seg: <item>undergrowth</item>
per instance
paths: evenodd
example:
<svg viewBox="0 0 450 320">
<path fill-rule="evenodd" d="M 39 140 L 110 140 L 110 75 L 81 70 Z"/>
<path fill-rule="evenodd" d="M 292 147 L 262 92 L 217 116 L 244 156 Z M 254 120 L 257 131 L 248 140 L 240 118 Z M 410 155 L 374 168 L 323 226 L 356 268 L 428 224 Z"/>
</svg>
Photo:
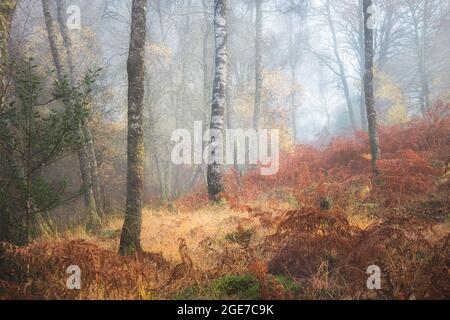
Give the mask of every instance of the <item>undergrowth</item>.
<svg viewBox="0 0 450 320">
<path fill-rule="evenodd" d="M 134 257 L 120 257 L 116 253 L 120 233 L 121 219 L 113 221 L 97 236 L 81 240 L 71 240 L 64 237 L 56 241 L 47 236 L 25 248 L 15 247 L 5 243 L 0 245 L 0 298 L 53 299 L 415 299 L 450 299 L 450 180 L 450 106 L 441 104 L 429 115 L 403 126 L 381 127 L 379 132 L 382 156 L 377 164 L 382 174 L 375 180 L 371 174 L 368 136 L 362 133 L 353 138 L 336 138 L 325 148 L 321 150 L 305 145 L 298 146 L 295 151 L 282 154 L 279 174 L 265 177 L 252 170 L 238 180 L 233 170 L 225 176 L 226 192 L 222 205 L 210 207 L 205 187 L 201 187 L 173 203 L 170 212 L 151 210 L 144 215 L 142 242 L 147 253 Z M 80 291 L 66 289 L 66 268 L 74 263 L 82 269 L 82 286 Z M 381 271 L 382 290 L 367 290 L 367 267 L 377 265 Z"/>
</svg>

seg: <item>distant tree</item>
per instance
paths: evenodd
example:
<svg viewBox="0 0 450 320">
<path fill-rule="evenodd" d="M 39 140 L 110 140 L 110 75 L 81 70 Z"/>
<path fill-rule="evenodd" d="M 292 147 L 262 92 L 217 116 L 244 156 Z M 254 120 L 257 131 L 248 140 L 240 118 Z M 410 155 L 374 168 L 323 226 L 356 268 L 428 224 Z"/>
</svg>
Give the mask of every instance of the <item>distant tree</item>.
<svg viewBox="0 0 450 320">
<path fill-rule="evenodd" d="M 147 9 L 147 0 L 133 0 L 132 4 L 131 19 L 131 32 L 130 43 L 127 66 L 128 78 L 128 138 L 127 165 L 127 194 L 125 218 L 120 241 L 119 254 L 124 255 L 133 254 L 142 251 L 140 240 L 142 221 L 143 186 L 144 174 L 144 160 L 145 156 L 144 147 L 144 123 L 143 106 L 145 90 L 145 55 L 146 33 Z"/>
<path fill-rule="evenodd" d="M 372 0 L 363 0 L 364 24 L 365 57 L 364 91 L 368 122 L 368 128 L 370 140 L 372 163 L 372 168 L 375 175 L 379 175 L 379 171 L 377 165 L 377 161 L 379 157 L 379 145 L 377 125 L 377 117 L 375 108 L 375 104 L 373 80 L 374 56 L 373 43 L 373 31 L 372 26 L 369 25 L 369 20 L 371 17 L 370 9 L 372 5 Z"/>
<path fill-rule="evenodd" d="M 323 0 L 322 5 L 318 10 L 318 14 L 322 16 L 325 23 L 328 27 L 331 38 L 330 48 L 327 48 L 327 53 L 317 52 L 313 50 L 312 52 L 318 59 L 322 63 L 333 73 L 334 73 L 339 80 L 346 102 L 348 114 L 353 131 L 357 130 L 356 120 L 353 107 L 352 96 L 348 79 L 348 76 L 345 64 L 343 60 L 341 46 L 338 39 L 338 31 L 336 28 L 336 23 L 333 14 L 336 11 L 332 4 L 332 0 Z"/>
<path fill-rule="evenodd" d="M 448 0 L 403 0 L 399 2 L 407 8 L 402 14 L 401 19 L 406 26 L 409 37 L 408 41 L 410 45 L 409 46 L 415 58 L 417 74 L 417 86 L 420 110 L 422 114 L 426 113 L 431 104 L 431 96 L 432 86 L 431 71 L 436 71 L 436 69 L 442 68 L 442 64 L 438 62 L 433 66 L 430 58 L 436 45 L 435 38 L 441 31 L 445 27 L 443 22 L 448 19 L 449 11 L 449 5 Z"/>
<path fill-rule="evenodd" d="M 97 207 L 94 196 L 92 186 L 91 166 L 89 160 L 86 144 L 78 150 L 79 166 L 83 185 L 86 191 L 84 194 L 85 205 L 87 209 L 87 229 L 94 231 L 98 229 L 100 225 L 100 219 L 97 212 Z M 60 50 L 57 44 L 57 37 L 51 12 L 49 0 L 42 0 L 42 4 L 44 17 L 49 41 L 58 79 L 60 83 L 66 81 L 66 75 L 71 73 L 66 71 Z M 78 133 L 81 141 L 87 141 L 82 129 L 83 124 L 79 123 Z M 67 109 L 67 102 L 63 101 Z M 71 80 L 71 85 L 74 83 Z"/>
<path fill-rule="evenodd" d="M 253 128 L 258 129 L 261 115 L 261 94 L 262 90 L 263 78 L 262 71 L 263 73 L 262 50 L 262 38 L 263 28 L 262 21 L 263 17 L 262 6 L 263 0 L 255 0 L 255 100 L 254 105 L 253 124 Z"/>
<path fill-rule="evenodd" d="M 231 38 L 233 31 L 234 23 L 233 16 L 233 12 L 231 6 L 228 6 L 227 9 L 227 28 L 228 32 L 226 42 L 227 40 L 227 51 L 228 55 L 227 72 L 226 97 L 226 119 L 228 129 L 237 129 L 237 116 L 234 99 L 233 74 L 233 64 L 234 54 L 232 53 Z M 236 179 L 238 186 L 240 182 L 240 176 L 242 175 L 242 171 L 238 163 L 237 154 L 237 147 L 235 144 L 234 149 L 234 163 L 233 167 L 237 174 Z"/>
<path fill-rule="evenodd" d="M 90 168 L 92 189 L 98 214 L 102 217 L 104 215 L 102 201 L 97 159 L 92 134 L 87 122 L 83 120 L 81 123 L 81 128 L 86 140 L 86 150 Z M 72 86 L 75 86 L 76 82 L 76 71 L 73 54 L 73 49 L 71 37 L 68 29 L 66 25 L 66 18 L 64 14 L 65 2 L 64 0 L 56 0 L 57 12 L 57 19 L 66 52 L 67 61 L 69 72 L 69 78 Z"/>
<path fill-rule="evenodd" d="M 289 45 L 287 55 L 287 62 L 289 66 L 291 77 L 290 112 L 293 140 L 296 143 L 299 131 L 297 123 L 297 119 L 299 108 L 299 99 L 300 94 L 299 89 L 300 88 L 297 77 L 297 70 L 300 65 L 300 59 L 302 51 L 302 44 L 306 47 L 307 35 L 303 33 L 302 27 L 307 24 L 308 4 L 306 0 L 287 0 L 285 1 L 281 1 L 279 11 L 284 14 L 288 14 L 287 25 L 288 23 Z"/>
<path fill-rule="evenodd" d="M 220 193 L 224 191 L 222 178 L 223 170 L 223 153 L 224 115 L 226 104 L 227 68 L 228 59 L 227 48 L 227 39 L 226 0 L 214 0 L 214 14 L 215 52 L 215 74 L 213 84 L 212 110 L 210 127 L 211 133 L 209 151 L 209 162 L 207 171 L 208 193 L 211 201 L 218 201 Z"/>
</svg>

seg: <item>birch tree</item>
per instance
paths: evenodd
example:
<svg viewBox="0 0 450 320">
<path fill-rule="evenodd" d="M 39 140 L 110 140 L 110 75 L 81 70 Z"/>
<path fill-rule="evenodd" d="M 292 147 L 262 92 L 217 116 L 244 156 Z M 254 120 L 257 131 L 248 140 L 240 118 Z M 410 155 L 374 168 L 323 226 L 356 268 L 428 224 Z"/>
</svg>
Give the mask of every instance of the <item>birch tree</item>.
<svg viewBox="0 0 450 320">
<path fill-rule="evenodd" d="M 379 146 L 377 126 L 377 117 L 375 107 L 375 103 L 373 81 L 374 55 L 373 44 L 373 30 L 369 24 L 369 20 L 371 16 L 369 8 L 372 6 L 372 0 L 363 0 L 364 24 L 365 61 L 365 70 L 364 81 L 365 99 L 368 122 L 368 126 L 370 142 L 371 152 L 372 169 L 375 175 L 379 175 L 379 171 L 377 167 L 377 161 L 379 157 Z"/>
<path fill-rule="evenodd" d="M 143 186 L 144 164 L 144 140 L 143 105 L 145 90 L 145 56 L 147 9 L 147 0 L 133 0 L 132 4 L 131 19 L 131 31 L 130 44 L 127 64 L 128 82 L 128 129 L 127 142 L 128 146 L 127 157 L 127 193 L 125 219 L 122 230 L 120 242 L 119 254 L 124 255 L 133 254 L 142 251 L 140 238 L 142 219 Z"/>
<path fill-rule="evenodd" d="M 223 150 L 224 116 L 226 101 L 226 91 L 227 71 L 228 57 L 227 52 L 226 7 L 226 0 L 214 0 L 214 22 L 215 44 L 215 71 L 213 87 L 212 110 L 210 128 L 211 133 L 210 137 L 209 156 L 209 160 L 207 172 L 208 193 L 211 201 L 218 201 L 220 194 L 224 190 L 222 178 L 223 170 Z"/>
<path fill-rule="evenodd" d="M 92 134 L 87 122 L 83 119 L 81 126 L 82 131 L 86 140 L 86 150 L 90 168 L 91 179 L 93 195 L 95 200 L 97 211 L 100 216 L 104 215 L 101 197 L 100 179 L 99 177 L 97 159 Z M 66 19 L 63 11 L 65 2 L 66 1 L 60 0 L 56 1 L 57 11 L 57 19 L 62 37 L 63 39 L 64 47 L 66 51 L 67 62 L 69 71 L 69 77 L 72 87 L 75 87 L 77 81 L 75 64 L 73 56 L 73 48 L 70 34 L 66 24 Z"/>
<path fill-rule="evenodd" d="M 84 196 L 85 205 L 87 210 L 87 229 L 94 231 L 100 227 L 100 219 L 97 212 L 97 207 L 93 192 L 91 170 L 88 153 L 85 143 L 82 146 L 77 152 L 78 156 L 80 172 L 83 185 L 85 189 Z M 52 55 L 56 70 L 58 80 L 61 84 L 66 81 L 67 72 L 62 59 L 62 55 L 57 44 L 57 37 L 50 6 L 50 0 L 42 0 L 42 5 L 45 22 Z M 85 142 L 86 138 L 82 129 L 82 123 L 79 123 L 78 136 L 81 142 Z M 64 103 L 67 108 L 68 103 L 65 101 Z M 70 71 L 69 75 L 72 79 L 71 73 Z M 70 85 L 74 85 L 73 81 Z"/>
</svg>

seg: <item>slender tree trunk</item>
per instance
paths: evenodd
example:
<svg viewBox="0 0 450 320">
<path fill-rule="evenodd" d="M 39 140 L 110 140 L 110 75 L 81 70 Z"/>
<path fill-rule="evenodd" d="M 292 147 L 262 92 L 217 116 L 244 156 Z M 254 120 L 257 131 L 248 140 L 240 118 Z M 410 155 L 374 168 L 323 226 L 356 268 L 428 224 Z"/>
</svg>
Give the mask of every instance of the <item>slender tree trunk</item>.
<svg viewBox="0 0 450 320">
<path fill-rule="evenodd" d="M 365 71 L 361 72 L 361 84 L 360 101 L 360 105 L 361 123 L 361 127 L 362 131 L 366 132 L 368 131 L 367 114 L 365 104 L 365 98 L 364 79 L 364 72 Z M 365 65 L 364 63 L 361 67 L 362 67 L 364 71 Z"/>
<path fill-rule="evenodd" d="M 210 56 L 210 52 L 208 44 L 209 44 L 210 32 L 211 31 L 210 24 L 208 17 L 206 1 L 205 0 L 201 2 L 203 3 L 204 17 L 203 35 L 202 44 L 202 56 L 203 78 L 203 91 L 204 111 L 206 123 L 209 117 L 209 110 L 211 95 L 211 77 Z"/>
<path fill-rule="evenodd" d="M 377 125 L 377 117 L 375 107 L 375 102 L 373 84 L 373 67 L 374 63 L 373 44 L 373 30 L 368 25 L 368 20 L 370 16 L 368 9 L 372 4 L 372 0 L 363 0 L 364 22 L 365 55 L 365 74 L 364 79 L 365 97 L 367 113 L 369 134 L 372 160 L 372 169 L 375 175 L 379 175 L 379 171 L 377 165 L 377 161 L 379 157 L 379 145 Z"/>
<path fill-rule="evenodd" d="M 290 58 L 291 80 L 291 93 L 290 100 L 291 106 L 290 106 L 292 126 L 293 132 L 293 141 L 296 145 L 298 132 L 297 127 L 297 113 L 296 96 L 297 92 L 296 88 L 297 66 L 298 62 L 297 49 L 295 38 L 294 25 L 294 12 L 290 12 L 289 23 L 290 45 Z M 292 1 L 290 5 L 293 5 Z"/>
<path fill-rule="evenodd" d="M 224 123 L 224 114 L 226 103 L 226 91 L 227 69 L 228 60 L 227 49 L 226 11 L 226 0 L 214 0 L 214 17 L 215 39 L 215 73 L 213 86 L 212 110 L 210 127 L 211 133 L 211 138 L 209 150 L 209 160 L 207 172 L 208 192 L 211 201 L 219 201 L 220 193 L 224 191 L 222 178 L 223 170 L 223 145 Z"/>
<path fill-rule="evenodd" d="M 160 188 L 160 203 L 163 205 L 167 203 L 169 199 L 168 188 L 168 184 L 170 184 L 170 179 L 169 182 L 166 178 L 166 175 L 167 176 L 163 167 L 163 165 L 157 153 L 153 154 L 157 172 L 157 177 Z"/>
<path fill-rule="evenodd" d="M 359 48 L 359 60 L 360 82 L 360 109 L 361 129 L 366 132 L 368 131 L 367 116 L 365 105 L 365 94 L 364 85 L 365 63 L 365 52 L 364 29 L 364 23 L 363 4 L 363 0 L 358 0 L 359 24 L 358 36 Z"/>
<path fill-rule="evenodd" d="M 91 131 L 86 121 L 84 119 L 81 124 L 82 129 L 86 142 L 86 150 L 90 167 L 91 177 L 92 189 L 96 204 L 97 212 L 100 216 L 104 216 L 103 206 L 97 160 L 94 143 Z M 66 1 L 60 0 L 56 1 L 57 9 L 57 18 L 66 51 L 67 61 L 69 69 L 69 76 L 72 87 L 75 87 L 77 79 L 75 65 L 73 55 L 73 49 L 72 42 L 69 31 L 66 24 L 66 21 L 63 9 Z"/>
<path fill-rule="evenodd" d="M 230 6 L 227 9 L 227 14 L 228 32 L 226 42 L 227 40 L 227 53 L 228 53 L 226 93 L 226 105 L 227 127 L 229 129 L 236 129 L 237 127 L 236 110 L 235 110 L 233 98 L 234 98 L 233 81 L 233 67 L 232 60 L 234 56 L 232 53 L 231 45 L 232 23 L 234 22 Z M 235 144 L 234 149 L 234 162 L 233 167 L 237 174 L 236 177 L 236 182 L 239 186 L 240 182 L 240 177 L 242 176 L 242 172 L 240 167 L 238 163 L 237 154 L 237 147 Z"/>
<path fill-rule="evenodd" d="M 57 77 L 59 81 L 63 81 L 66 73 L 63 67 L 62 59 L 61 54 L 58 48 L 55 28 L 53 22 L 53 18 L 51 13 L 50 4 L 50 0 L 42 0 L 43 13 L 44 15 L 47 32 L 54 64 L 56 69 Z"/>
<path fill-rule="evenodd" d="M 419 101 L 421 114 L 425 114 L 430 104 L 430 92 L 429 83 L 426 66 L 426 58 L 428 25 L 428 15 L 429 5 L 428 0 L 423 0 L 423 11 L 420 17 L 416 14 L 417 9 L 415 9 L 415 2 L 407 2 L 412 18 L 412 26 L 414 30 L 414 38 L 418 69 L 420 85 Z"/>
<path fill-rule="evenodd" d="M 262 0 L 255 0 L 255 99 L 254 104 L 253 127 L 254 129 L 258 129 L 260 124 L 261 112 L 261 95 L 263 78 L 262 77 L 263 66 L 262 61 L 262 20 L 263 16 L 262 9 Z"/>
<path fill-rule="evenodd" d="M 72 41 L 68 29 L 66 25 L 65 16 L 63 11 L 63 7 L 65 2 L 64 0 L 58 0 L 54 2 L 56 2 L 57 12 L 57 19 L 59 27 L 62 37 L 66 53 L 67 60 L 67 64 L 69 69 L 69 74 L 68 74 L 71 85 L 75 87 L 76 81 L 76 72 L 73 55 L 72 48 Z"/>
<path fill-rule="evenodd" d="M 124 255 L 133 254 L 142 251 L 140 239 L 142 220 L 143 184 L 144 172 L 144 159 L 145 155 L 144 148 L 143 104 L 145 91 L 145 56 L 147 9 L 147 0 L 133 0 L 132 5 L 132 11 L 131 34 L 128 61 L 127 63 L 128 81 L 128 127 L 127 176 L 127 194 L 125 220 L 123 225 L 120 243 L 119 254 Z"/>
<path fill-rule="evenodd" d="M 83 186 L 86 189 L 84 193 L 84 199 L 87 210 L 87 226 L 88 230 L 94 231 L 98 229 L 100 225 L 100 220 L 97 211 L 97 207 L 92 188 L 92 183 L 91 170 L 88 153 L 87 149 L 85 145 L 86 139 L 82 129 L 82 125 L 80 122 L 78 132 L 78 136 L 83 145 L 77 152 L 79 161 L 80 172 Z M 66 72 L 62 61 L 61 54 L 57 45 L 56 33 L 51 12 L 49 0 L 42 0 L 42 4 L 46 27 L 54 63 L 55 64 L 58 80 L 61 82 L 65 80 Z M 74 74 L 71 71 L 69 76 Z M 65 101 L 66 106 L 67 108 L 67 101 Z"/>
<path fill-rule="evenodd" d="M 392 45 L 392 35 L 394 23 L 394 13 L 395 11 L 394 6 L 394 2 L 385 2 L 386 8 L 385 18 L 383 23 L 385 27 L 382 38 L 379 44 L 379 52 L 377 64 L 378 69 L 382 70 L 388 58 L 388 52 Z"/>
<path fill-rule="evenodd" d="M 428 78 L 426 64 L 427 64 L 426 59 L 426 52 L 428 43 L 427 38 L 428 37 L 429 1 L 425 0 L 423 6 L 424 4 L 423 15 L 423 29 L 422 40 L 420 46 L 420 60 L 419 64 L 420 68 L 421 92 L 420 102 L 421 106 L 421 111 L 424 115 L 428 110 L 430 106 L 430 84 Z"/>
<path fill-rule="evenodd" d="M 100 176 L 98 170 L 99 166 L 98 165 L 94 142 L 91 131 L 89 127 L 84 120 L 82 123 L 82 128 L 86 141 L 86 148 L 90 165 L 90 169 L 93 194 L 96 202 L 97 212 L 100 216 L 100 217 L 104 216 L 104 203 L 102 195 L 101 188 Z"/>
<path fill-rule="evenodd" d="M 344 94 L 346 99 L 350 122 L 352 127 L 353 131 L 356 131 L 357 127 L 356 126 L 356 122 L 354 114 L 352 101 L 350 92 L 347 80 L 344 64 L 339 53 L 336 33 L 333 20 L 331 14 L 330 4 L 330 0 L 327 0 L 326 11 L 327 9 L 327 18 L 330 29 L 332 35 L 333 43 L 333 48 L 337 64 L 339 68 L 340 79 L 343 87 Z"/>
</svg>

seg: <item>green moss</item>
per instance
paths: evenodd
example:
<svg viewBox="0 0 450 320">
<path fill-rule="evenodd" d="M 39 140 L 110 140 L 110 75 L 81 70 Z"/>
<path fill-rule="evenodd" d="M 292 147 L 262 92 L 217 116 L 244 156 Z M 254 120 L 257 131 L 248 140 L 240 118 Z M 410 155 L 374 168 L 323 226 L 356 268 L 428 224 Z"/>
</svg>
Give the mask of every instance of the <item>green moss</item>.
<svg viewBox="0 0 450 320">
<path fill-rule="evenodd" d="M 260 288 L 259 283 L 255 276 L 248 274 L 242 275 L 227 275 L 214 281 L 213 282 L 211 288 L 215 293 L 218 299 L 227 299 L 250 300 L 256 300 L 260 298 Z"/>
</svg>

